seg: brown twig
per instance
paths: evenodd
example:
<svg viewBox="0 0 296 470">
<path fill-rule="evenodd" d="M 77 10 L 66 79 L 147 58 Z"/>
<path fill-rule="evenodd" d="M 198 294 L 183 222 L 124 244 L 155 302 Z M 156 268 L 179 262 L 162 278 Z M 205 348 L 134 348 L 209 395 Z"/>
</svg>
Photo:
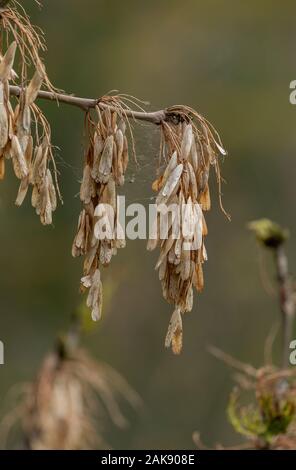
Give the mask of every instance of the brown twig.
<svg viewBox="0 0 296 470">
<path fill-rule="evenodd" d="M 84 111 L 89 111 L 87 110 L 93 109 L 97 106 L 103 109 L 108 107 L 112 112 L 112 110 L 116 111 L 116 108 L 112 106 L 105 103 L 101 103 L 99 99 L 95 99 L 83 98 L 65 94 L 49 92 L 50 91 L 40 91 L 38 94 L 38 98 L 50 101 L 55 101 L 58 103 L 62 103 L 78 107 Z M 158 125 L 169 118 L 169 113 L 165 110 L 161 110 L 154 112 L 143 112 L 139 111 L 125 110 L 125 115 L 136 120 L 140 120 L 152 123 Z M 20 96 L 21 92 L 21 88 L 17 86 L 10 86 L 10 94 L 14 96 Z"/>
<path fill-rule="evenodd" d="M 279 285 L 279 298 L 282 315 L 283 333 L 283 343 L 282 366 L 284 368 L 289 366 L 289 346 L 292 339 L 293 328 L 296 306 L 294 296 L 294 291 L 288 268 L 288 259 L 283 245 L 279 245 L 275 251 L 275 260 L 277 273 L 277 277 Z"/>
</svg>

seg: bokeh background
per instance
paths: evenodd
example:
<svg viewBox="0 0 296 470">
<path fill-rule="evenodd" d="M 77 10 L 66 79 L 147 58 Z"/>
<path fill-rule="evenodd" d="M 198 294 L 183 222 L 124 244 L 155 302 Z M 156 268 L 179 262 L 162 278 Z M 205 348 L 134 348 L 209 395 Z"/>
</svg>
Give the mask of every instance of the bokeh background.
<svg viewBox="0 0 296 470">
<path fill-rule="evenodd" d="M 152 109 L 183 103 L 196 108 L 216 126 L 229 153 L 222 166 L 222 172 L 227 182 L 223 188 L 225 206 L 233 218 L 229 223 L 218 208 L 216 181 L 212 178 L 213 207 L 207 218 L 209 229 L 207 244 L 209 259 L 205 269 L 206 287 L 202 295 L 195 299 L 194 309 L 185 320 L 185 342 L 182 356 L 176 357 L 164 349 L 163 344 L 171 309 L 163 299 L 154 265 L 157 254 L 147 253 L 145 241 L 129 242 L 103 274 L 110 293 L 103 319 L 95 331 L 84 340 L 84 344 L 97 359 L 107 362 L 122 373 L 143 398 L 145 404 L 141 414 L 129 413 L 130 427 L 124 433 L 107 424 L 106 437 L 114 449 L 155 449 L 194 448 L 192 432 L 199 429 L 204 441 L 210 446 L 218 442 L 228 445 L 239 441 L 228 423 L 225 410 L 232 385 L 231 370 L 208 354 L 207 347 L 212 344 L 255 366 L 262 365 L 265 339 L 279 316 L 277 299 L 269 296 L 261 284 L 257 244 L 246 228 L 247 221 L 265 216 L 273 219 L 290 228 L 291 234 L 288 250 L 292 271 L 296 264 L 294 245 L 296 238 L 295 200 L 296 108 L 289 103 L 289 84 L 296 76 L 296 58 L 295 2 L 270 0 L 241 2 L 234 0 L 151 0 L 147 2 L 136 0 L 49 0 L 40 11 L 33 1 L 25 3 L 33 19 L 45 31 L 48 44 L 46 59 L 48 74 L 58 87 L 82 96 L 97 97 L 114 88 L 150 101 Z M 60 172 L 64 204 L 55 215 L 53 227 L 43 228 L 28 202 L 19 210 L 14 205 L 17 184 L 11 173 L 0 186 L 0 311 L 0 338 L 5 344 L 5 365 L 0 367 L 0 391 L 1 415 L 6 413 L 9 405 L 5 398 L 12 385 L 33 379 L 44 355 L 52 347 L 57 333 L 67 328 L 69 317 L 81 300 L 78 289 L 82 263 L 71 258 L 71 245 L 80 208 L 78 195 L 82 168 L 83 115 L 79 110 L 64 106 L 57 108 L 54 103 L 41 103 L 52 124 L 57 160 Z M 139 171 L 132 163 L 124 190 L 129 202 L 149 203 L 158 146 L 158 131 L 153 127 L 140 125 L 135 128 L 140 166 Z M 273 278 L 272 266 L 265 255 L 267 277 Z M 275 347 L 275 361 L 279 358 Z"/>
</svg>

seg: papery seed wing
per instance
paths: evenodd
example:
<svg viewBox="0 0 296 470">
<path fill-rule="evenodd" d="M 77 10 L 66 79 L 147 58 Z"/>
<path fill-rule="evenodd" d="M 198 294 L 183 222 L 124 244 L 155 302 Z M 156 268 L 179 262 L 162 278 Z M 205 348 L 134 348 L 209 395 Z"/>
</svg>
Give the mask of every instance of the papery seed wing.
<svg viewBox="0 0 296 470">
<path fill-rule="evenodd" d="M 181 267 L 181 271 L 180 274 L 183 281 L 184 279 L 184 281 L 188 279 L 190 275 L 191 266 L 190 253 L 191 253 L 189 248 L 188 250 L 188 242 L 187 244 L 184 240 L 183 244 L 181 258 L 181 264 L 180 262 Z"/>
<path fill-rule="evenodd" d="M 125 174 L 127 170 L 129 161 L 128 144 L 128 142 L 126 136 L 124 136 L 124 140 L 123 155 L 122 154 L 123 162 L 123 173 Z"/>
<path fill-rule="evenodd" d="M 90 166 L 87 163 L 84 168 L 83 177 L 80 189 L 80 197 L 81 201 L 87 204 L 90 203 L 92 197 L 94 197 L 96 192 L 95 189 L 94 180 L 92 179 Z"/>
<path fill-rule="evenodd" d="M 55 187 L 53 181 L 52 175 L 50 170 L 48 168 L 47 171 L 47 175 L 49 194 L 52 211 L 53 212 L 56 210 L 57 206 L 57 197 Z"/>
<path fill-rule="evenodd" d="M 35 186 L 34 184 L 32 192 L 31 201 L 32 207 L 36 209 L 39 205 L 40 195 L 39 190 L 36 184 Z"/>
<path fill-rule="evenodd" d="M 100 253 L 100 262 L 103 266 L 107 266 L 110 264 L 112 257 L 112 250 L 111 245 L 109 241 L 104 240 L 101 242 Z"/>
<path fill-rule="evenodd" d="M 155 267 L 156 271 L 159 268 L 162 263 L 167 257 L 167 256 L 175 241 L 172 236 L 172 233 L 166 241 L 165 239 L 165 242 L 162 248 L 161 247 L 161 252 L 159 258 Z"/>
<path fill-rule="evenodd" d="M 4 87 L 3 83 L 0 82 L 0 149 L 3 149 L 6 145 L 8 141 L 9 131 L 9 120 L 6 105 L 5 107 Z"/>
<path fill-rule="evenodd" d="M 23 152 L 20 145 L 18 138 L 14 135 L 11 141 L 11 149 L 13 164 L 15 174 L 17 178 L 22 179 L 28 176 L 29 172 L 28 166 Z"/>
<path fill-rule="evenodd" d="M 162 187 L 165 185 L 168 179 L 177 166 L 178 165 L 178 161 L 177 152 L 175 151 L 172 155 L 166 168 L 162 178 Z"/>
<path fill-rule="evenodd" d="M 159 279 L 160 281 L 164 280 L 166 274 L 167 266 L 167 261 L 168 260 L 164 259 L 159 268 Z"/>
<path fill-rule="evenodd" d="M 83 269 L 85 275 L 89 274 L 92 267 L 96 258 L 99 245 L 99 242 L 97 241 L 96 245 L 93 246 L 88 252 L 85 258 Z"/>
<path fill-rule="evenodd" d="M 42 190 L 40 195 L 41 197 L 41 206 L 40 219 L 42 224 L 45 225 L 51 225 L 52 223 L 52 207 L 50 199 L 49 190 L 49 184 L 47 178 L 46 178 L 44 182 Z"/>
<path fill-rule="evenodd" d="M 198 193 L 196 178 L 194 170 L 190 162 L 189 161 L 187 165 L 189 175 L 190 185 L 190 190 L 191 196 L 193 201 L 197 201 Z"/>
<path fill-rule="evenodd" d="M 25 159 L 27 163 L 28 167 L 29 168 L 30 168 L 32 161 L 33 153 L 33 149 L 34 141 L 33 143 L 33 138 L 31 135 L 28 137 L 27 144 L 25 154 Z"/>
<path fill-rule="evenodd" d="M 200 160 L 199 155 L 197 150 L 199 145 L 199 142 L 197 147 L 195 139 L 193 139 L 190 153 L 188 160 L 191 164 L 195 173 L 197 172 L 199 165 Z"/>
<path fill-rule="evenodd" d="M 176 308 L 171 318 L 168 329 L 165 341 L 165 347 L 168 348 L 172 345 L 173 350 L 174 354 L 178 354 L 181 352 L 182 346 L 182 331 L 183 331 L 181 314 L 180 309 L 181 308 Z"/>
<path fill-rule="evenodd" d="M 94 157 L 93 166 L 91 172 L 92 177 L 95 181 L 99 182 L 99 171 L 101 155 L 104 147 L 104 142 L 101 136 L 98 132 L 95 132 L 94 139 L 94 148 L 93 153 L 94 151 Z"/>
<path fill-rule="evenodd" d="M 117 153 L 117 157 L 119 161 L 122 157 L 124 146 L 124 136 L 121 130 L 119 128 L 116 133 L 116 137 Z"/>
<path fill-rule="evenodd" d="M 199 202 L 203 210 L 206 211 L 210 210 L 211 206 L 211 201 L 209 188 L 208 183 L 203 193 L 200 195 Z"/>
<path fill-rule="evenodd" d="M 23 203 L 25 198 L 28 191 L 29 185 L 29 177 L 27 176 L 26 178 L 22 179 L 19 188 L 17 198 L 15 203 L 19 208 Z"/>
<path fill-rule="evenodd" d="M 40 167 L 43 159 L 43 149 L 41 144 L 40 146 L 36 147 L 35 151 L 34 160 L 32 167 L 32 171 L 31 180 L 32 184 L 39 184 L 40 182 L 40 176 L 42 177 L 43 176 L 44 178 L 45 172 L 46 166 L 46 162 L 43 163 L 44 169 L 42 172 L 44 174 L 40 175 Z"/>
</svg>

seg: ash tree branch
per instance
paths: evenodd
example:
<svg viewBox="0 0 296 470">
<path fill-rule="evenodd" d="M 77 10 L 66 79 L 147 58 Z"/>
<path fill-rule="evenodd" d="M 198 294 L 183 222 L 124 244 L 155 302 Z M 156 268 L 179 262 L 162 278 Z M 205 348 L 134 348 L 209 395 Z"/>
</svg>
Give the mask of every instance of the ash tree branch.
<svg viewBox="0 0 296 470">
<path fill-rule="evenodd" d="M 59 93 L 55 93 L 47 91 L 40 91 L 38 94 L 38 99 L 41 99 L 50 101 L 54 101 L 57 103 L 62 103 L 74 106 L 86 111 L 93 109 L 98 105 L 101 109 L 108 108 L 115 111 L 117 110 L 115 107 L 107 105 L 106 103 L 100 103 L 99 99 L 95 99 L 76 97 L 76 96 Z M 125 110 L 125 115 L 136 120 L 146 121 L 157 125 L 168 118 L 168 114 L 165 110 L 161 110 L 154 112 L 149 113 L 129 110 Z M 10 86 L 10 95 L 18 97 L 21 93 L 21 88 L 17 86 Z"/>
</svg>

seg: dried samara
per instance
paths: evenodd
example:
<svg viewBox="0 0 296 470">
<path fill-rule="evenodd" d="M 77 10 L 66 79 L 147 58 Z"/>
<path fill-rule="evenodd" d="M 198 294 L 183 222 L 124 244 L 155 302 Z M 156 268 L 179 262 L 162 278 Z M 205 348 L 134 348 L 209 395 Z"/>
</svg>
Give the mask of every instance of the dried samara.
<svg viewBox="0 0 296 470">
<path fill-rule="evenodd" d="M 148 243 L 148 251 L 160 246 L 160 255 L 156 265 L 158 271 L 164 297 L 174 308 L 165 341 L 166 347 L 172 347 L 173 352 L 177 354 L 181 353 L 183 332 L 182 317 L 185 312 L 190 312 L 193 307 L 193 287 L 200 293 L 204 287 L 203 264 L 207 259 L 207 254 L 205 246 L 205 238 L 208 233 L 204 212 L 209 210 L 211 206 L 209 183 L 210 166 L 215 167 L 217 178 L 220 183 L 220 175 L 218 161 L 219 154 L 226 154 L 218 136 L 205 119 L 192 110 L 175 108 L 171 108 L 168 121 L 162 123 L 162 134 L 160 156 L 160 161 L 165 162 L 165 168 L 161 175 L 153 184 L 153 189 L 158 192 L 156 199 L 157 209 L 156 213 L 155 230 Z"/>
</svg>

